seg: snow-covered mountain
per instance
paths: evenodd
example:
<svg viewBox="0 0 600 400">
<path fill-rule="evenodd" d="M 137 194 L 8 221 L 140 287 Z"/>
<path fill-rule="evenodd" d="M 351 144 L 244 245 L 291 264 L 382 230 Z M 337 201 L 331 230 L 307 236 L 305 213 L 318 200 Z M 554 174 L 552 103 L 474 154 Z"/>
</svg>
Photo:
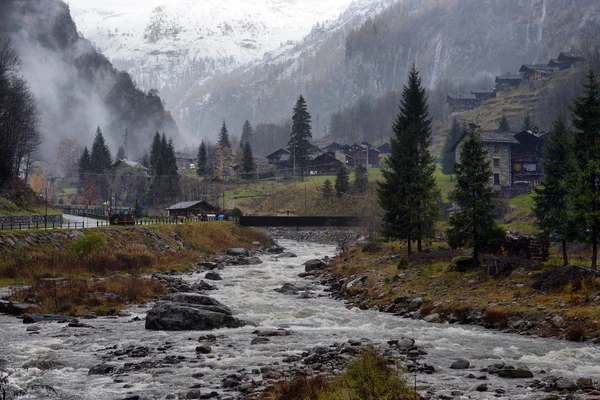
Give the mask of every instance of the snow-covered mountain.
<svg viewBox="0 0 600 400">
<path fill-rule="evenodd" d="M 226 0 L 68 0 L 72 15 L 81 34 L 94 43 L 100 51 L 119 67 L 129 71 L 140 86 L 145 89 L 156 88 L 160 90 L 187 74 L 193 74 L 201 81 L 216 72 L 220 73 L 262 57 L 265 53 L 278 48 L 286 42 L 299 40 L 307 34 L 315 24 L 338 16 L 350 4 L 350 0 Z"/>
</svg>

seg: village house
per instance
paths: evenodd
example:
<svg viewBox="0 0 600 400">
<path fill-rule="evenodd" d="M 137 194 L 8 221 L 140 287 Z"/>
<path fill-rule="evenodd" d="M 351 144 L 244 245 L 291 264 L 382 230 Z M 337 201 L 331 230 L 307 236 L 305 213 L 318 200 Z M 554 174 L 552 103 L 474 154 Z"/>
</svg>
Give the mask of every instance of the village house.
<svg viewBox="0 0 600 400">
<path fill-rule="evenodd" d="M 291 158 L 291 152 L 285 149 L 279 149 L 274 152 L 266 156 L 269 165 L 274 165 L 278 167 L 287 166 L 289 161 Z"/>
<path fill-rule="evenodd" d="M 491 98 L 495 98 L 496 96 L 496 90 L 493 88 L 485 88 L 481 89 L 471 90 L 471 94 L 475 96 L 477 100 L 481 101 L 482 102 Z"/>
<path fill-rule="evenodd" d="M 379 152 L 377 148 L 365 142 L 361 143 L 356 143 L 349 147 L 345 154 L 346 158 L 346 164 L 350 167 L 355 167 L 359 165 L 363 165 L 368 168 L 373 167 L 379 167 Z"/>
<path fill-rule="evenodd" d="M 532 83 L 537 81 L 541 81 L 550 79 L 554 71 L 554 68 L 547 65 L 541 64 L 536 64 L 534 65 L 522 65 L 519 71 L 523 76 L 524 81 Z"/>
<path fill-rule="evenodd" d="M 503 75 L 496 76 L 495 81 L 495 91 L 498 93 L 506 91 L 514 88 L 518 88 L 523 80 L 523 75 L 507 73 Z"/>
<path fill-rule="evenodd" d="M 479 134 L 487 153 L 487 157 L 492 170 L 491 182 L 497 190 L 514 186 L 525 186 L 529 188 L 539 185 L 542 175 L 540 160 L 542 155 L 543 139 L 530 132 L 508 132 L 484 131 Z M 468 134 L 465 131 L 453 148 L 457 160 L 459 160 L 461 147 Z"/>
<path fill-rule="evenodd" d="M 557 59 L 553 59 L 549 62 L 548 66 L 561 70 L 563 70 L 574 67 L 581 63 L 584 59 L 574 54 L 565 52 L 561 52 Z"/>
<path fill-rule="evenodd" d="M 181 170 L 182 169 L 190 169 L 192 165 L 193 166 L 195 167 L 196 156 L 188 154 L 181 152 L 176 152 L 175 155 L 177 168 Z"/>
<path fill-rule="evenodd" d="M 218 212 L 218 207 L 216 207 L 203 200 L 196 200 L 194 201 L 181 202 L 171 206 L 166 209 L 170 217 L 181 217 L 188 218 L 196 216 L 204 216 Z"/>
<path fill-rule="evenodd" d="M 481 104 L 481 100 L 480 100 L 473 94 L 468 94 L 457 93 L 453 94 L 447 94 L 447 103 L 451 108 L 452 112 L 455 113 L 463 112 L 472 110 Z"/>
<path fill-rule="evenodd" d="M 331 175 L 335 174 L 343 163 L 335 157 L 335 152 L 328 152 L 320 155 L 313 159 L 309 161 L 308 166 L 309 175 Z"/>
</svg>

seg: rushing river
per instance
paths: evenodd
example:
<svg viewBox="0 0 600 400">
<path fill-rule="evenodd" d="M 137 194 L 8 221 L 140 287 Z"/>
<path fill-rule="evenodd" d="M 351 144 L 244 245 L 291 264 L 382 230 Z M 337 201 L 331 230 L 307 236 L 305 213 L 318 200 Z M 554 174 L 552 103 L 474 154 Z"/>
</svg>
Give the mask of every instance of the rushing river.
<svg viewBox="0 0 600 400">
<path fill-rule="evenodd" d="M 540 399 L 548 395 L 541 392 L 534 393 L 525 386 L 530 380 L 508 380 L 489 375 L 487 382 L 491 392 L 481 393 L 471 389 L 482 381 L 464 378 L 469 372 L 480 375 L 479 368 L 502 361 L 517 366 L 528 366 L 537 378 L 547 375 L 597 378 L 600 374 L 600 346 L 504 334 L 475 327 L 425 323 L 376 312 L 347 308 L 343 303 L 324 296 L 308 298 L 281 294 L 272 290 L 287 282 L 296 283 L 303 280 L 297 276 L 306 260 L 334 255 L 335 247 L 326 245 L 281 241 L 281 245 L 299 257 L 276 260 L 271 256 L 262 257 L 264 264 L 249 266 L 228 266 L 220 272 L 224 280 L 213 282 L 220 289 L 208 293 L 231 307 L 238 318 L 254 322 L 260 329 L 285 328 L 293 335 L 273 338 L 266 344 L 250 345 L 256 326 L 211 331 L 218 336 L 209 355 L 196 356 L 197 337 L 207 332 L 166 332 L 145 330 L 143 320 L 150 306 L 129 307 L 130 317 L 104 318 L 83 321 L 94 328 L 71 328 L 55 322 L 43 323 L 38 335 L 25 331 L 28 326 L 15 317 L 0 315 L 0 359 L 6 361 L 7 381 L 7 399 L 122 399 L 137 393 L 141 399 L 183 398 L 191 386 L 198 385 L 203 392 L 216 391 L 228 395 L 220 386 L 225 376 L 243 369 L 249 372 L 263 366 L 273 366 L 287 356 L 321 345 L 327 346 L 352 339 L 369 338 L 378 343 L 410 336 L 429 353 L 421 361 L 435 366 L 437 373 L 417 376 L 417 385 L 427 386 L 438 394 L 456 390 L 462 391 L 471 398 Z M 89 368 L 105 361 L 119 365 L 164 359 L 172 355 L 173 364 L 131 371 L 118 375 L 88 375 Z M 108 359 L 109 354 L 129 346 L 146 346 L 150 354 L 136 358 L 125 355 Z M 469 359 L 476 368 L 466 371 L 449 370 L 450 363 L 458 357 Z M 203 273 L 184 277 L 191 281 L 203 278 Z M 499 396 L 492 392 L 499 387 L 506 393 Z M 325 289 L 315 285 L 315 295 Z M 232 398 L 238 395 L 230 391 Z"/>
</svg>

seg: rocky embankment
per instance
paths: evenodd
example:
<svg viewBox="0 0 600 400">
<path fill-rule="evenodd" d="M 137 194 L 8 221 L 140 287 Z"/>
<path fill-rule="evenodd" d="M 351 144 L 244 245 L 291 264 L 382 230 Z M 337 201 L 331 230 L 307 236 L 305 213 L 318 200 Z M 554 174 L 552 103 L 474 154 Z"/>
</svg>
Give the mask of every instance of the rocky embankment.
<svg viewBox="0 0 600 400">
<path fill-rule="evenodd" d="M 287 228 L 269 228 L 268 231 L 269 236 L 275 239 L 284 239 L 317 243 L 329 244 L 333 244 L 339 247 L 349 247 L 357 243 L 362 237 L 359 233 L 349 229 L 322 229 L 322 230 Z"/>
</svg>

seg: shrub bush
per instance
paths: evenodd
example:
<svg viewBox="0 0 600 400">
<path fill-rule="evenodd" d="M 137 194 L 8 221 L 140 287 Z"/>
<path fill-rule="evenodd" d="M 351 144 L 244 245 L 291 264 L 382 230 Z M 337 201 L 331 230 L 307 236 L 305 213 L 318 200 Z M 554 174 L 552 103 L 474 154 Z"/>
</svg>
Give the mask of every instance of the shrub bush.
<svg viewBox="0 0 600 400">
<path fill-rule="evenodd" d="M 73 254 L 79 257 L 88 257 L 93 254 L 99 252 L 106 246 L 106 241 L 104 237 L 100 233 L 96 232 L 88 232 L 81 236 L 80 236 L 72 243 L 70 248 Z"/>
<path fill-rule="evenodd" d="M 580 342 L 584 340 L 585 334 L 585 328 L 581 326 L 577 325 L 572 325 L 574 326 L 570 326 L 566 329 L 565 336 L 568 340 L 576 342 Z"/>
<path fill-rule="evenodd" d="M 490 308 L 485 311 L 482 318 L 486 325 L 492 326 L 496 328 L 502 328 L 507 325 L 508 313 L 507 309 L 497 308 Z"/>
</svg>

